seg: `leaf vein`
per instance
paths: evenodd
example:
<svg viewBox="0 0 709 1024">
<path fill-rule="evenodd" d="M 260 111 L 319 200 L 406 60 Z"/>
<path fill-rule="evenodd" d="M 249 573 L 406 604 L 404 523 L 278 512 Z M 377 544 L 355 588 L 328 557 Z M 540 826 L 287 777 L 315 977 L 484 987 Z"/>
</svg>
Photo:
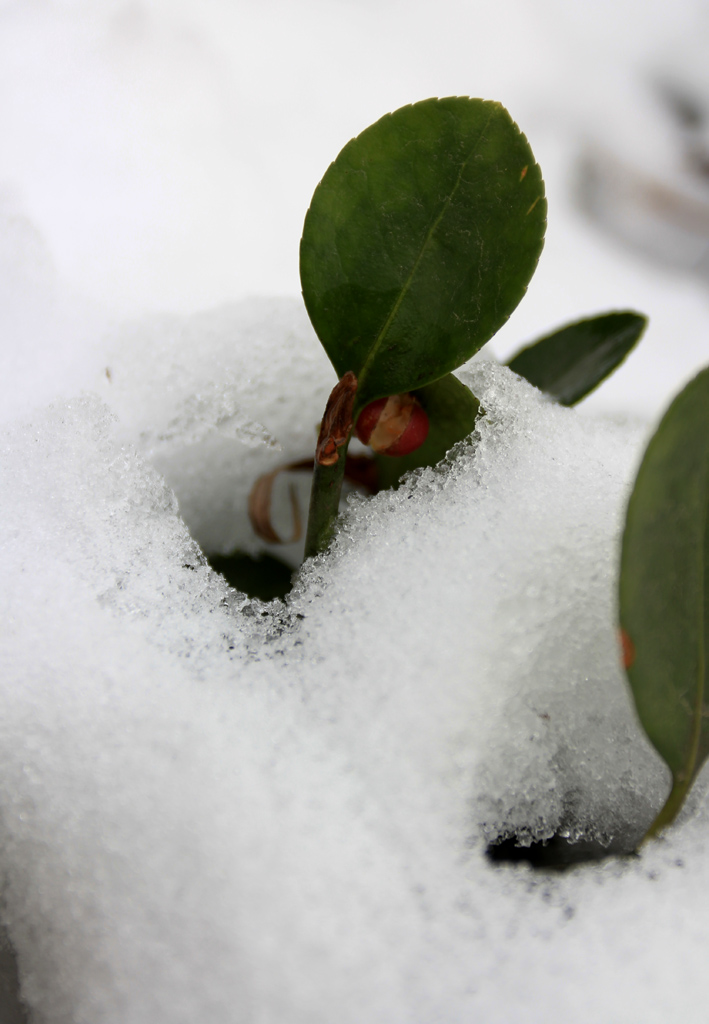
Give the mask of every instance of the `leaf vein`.
<svg viewBox="0 0 709 1024">
<path fill-rule="evenodd" d="M 462 181 L 463 174 L 468 164 L 476 153 L 493 117 L 494 107 L 488 115 L 487 119 L 470 151 L 462 163 L 450 194 L 444 200 L 439 213 L 430 227 L 410 272 L 395 301 L 362 367 L 358 376 L 360 388 L 366 378 L 368 370 L 375 359 L 398 312 L 411 286 L 414 277 L 432 238 Z"/>
</svg>

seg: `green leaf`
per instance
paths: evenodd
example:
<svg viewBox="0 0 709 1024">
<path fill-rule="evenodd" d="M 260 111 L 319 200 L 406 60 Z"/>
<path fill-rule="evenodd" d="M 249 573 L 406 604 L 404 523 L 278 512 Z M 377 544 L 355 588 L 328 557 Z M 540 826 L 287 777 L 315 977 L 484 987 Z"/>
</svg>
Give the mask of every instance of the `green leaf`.
<svg viewBox="0 0 709 1024">
<path fill-rule="evenodd" d="M 698 375 L 673 402 L 648 446 L 630 499 L 622 547 L 620 578 L 620 618 L 626 655 L 626 668 L 638 714 L 649 738 L 672 771 L 673 787 L 669 799 L 647 835 L 654 834 L 672 821 L 709 752 L 709 712 L 707 687 L 709 622 L 709 368 Z"/>
<path fill-rule="evenodd" d="M 381 489 L 395 486 L 406 471 L 438 463 L 455 444 L 466 437 L 473 431 L 480 407 L 479 403 L 468 387 L 450 373 L 415 393 L 429 417 L 429 434 L 423 445 L 408 455 L 401 457 L 375 456 L 378 474 L 378 484 Z"/>
<path fill-rule="evenodd" d="M 648 318 L 631 311 L 621 311 L 584 319 L 566 326 L 536 341 L 518 352 L 507 364 L 516 373 L 565 406 L 573 406 L 593 390 L 622 363 L 644 332 Z"/>
<path fill-rule="evenodd" d="M 422 388 L 462 364 L 500 329 L 524 294 L 542 249 L 546 218 L 543 180 L 526 139 L 501 104 L 463 97 L 426 100 L 388 114 L 346 145 L 318 185 L 305 219 L 300 255 L 302 291 L 310 319 L 340 378 L 351 369 L 359 380 L 358 408 L 376 398 Z"/>
</svg>

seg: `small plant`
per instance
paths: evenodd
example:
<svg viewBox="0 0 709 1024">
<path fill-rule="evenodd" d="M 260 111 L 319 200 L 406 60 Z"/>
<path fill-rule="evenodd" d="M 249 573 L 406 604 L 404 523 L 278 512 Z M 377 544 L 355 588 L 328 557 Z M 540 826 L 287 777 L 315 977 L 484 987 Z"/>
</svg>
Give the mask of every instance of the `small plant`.
<svg viewBox="0 0 709 1024">
<path fill-rule="evenodd" d="M 546 220 L 543 179 L 527 141 L 501 104 L 458 97 L 426 100 L 388 114 L 346 145 L 317 187 L 306 215 L 300 253 L 303 296 L 311 321 L 339 377 L 323 415 L 316 449 L 305 552 L 306 558 L 324 553 L 334 534 L 343 478 L 349 473 L 375 490 L 396 485 L 406 471 L 438 462 L 455 443 L 471 434 L 481 409 L 477 398 L 451 372 L 477 352 L 504 324 L 524 294 L 542 250 Z M 629 503 L 620 570 L 620 616 L 625 666 L 641 724 L 674 775 L 670 797 L 646 835 L 653 836 L 673 820 L 709 751 L 709 369 L 692 381 L 671 406 L 647 450 Z M 647 319 L 634 311 L 615 311 L 571 323 L 521 349 L 507 365 L 562 405 L 574 405 L 596 387 L 624 360 L 644 331 Z M 267 540 L 277 539 L 267 520 L 273 473 L 259 480 L 252 497 Z M 373 450 L 369 471 L 346 454 L 353 433 Z"/>
<path fill-rule="evenodd" d="M 451 372 L 475 354 L 504 324 L 526 291 L 545 241 L 546 205 L 542 176 L 527 140 L 501 104 L 462 97 L 424 100 L 385 116 L 346 145 L 318 185 L 305 219 L 300 255 L 303 296 L 311 321 L 339 377 L 323 416 L 316 452 L 305 552 L 306 558 L 323 552 L 332 540 L 343 480 L 348 468 L 347 450 L 353 432 L 374 450 L 374 489 L 395 486 L 405 471 L 439 462 L 456 442 L 471 434 L 481 407 L 476 397 Z M 512 369 L 565 405 L 574 404 L 591 391 L 623 360 L 645 329 L 645 318 L 633 312 L 614 312 L 569 325 L 520 351 L 509 364 Z"/>
</svg>

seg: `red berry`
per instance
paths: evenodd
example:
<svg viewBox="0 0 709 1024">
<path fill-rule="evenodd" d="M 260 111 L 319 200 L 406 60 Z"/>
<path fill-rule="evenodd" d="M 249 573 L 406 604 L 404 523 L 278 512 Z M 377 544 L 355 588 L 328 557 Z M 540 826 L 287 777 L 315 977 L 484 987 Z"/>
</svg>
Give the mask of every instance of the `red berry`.
<svg viewBox="0 0 709 1024">
<path fill-rule="evenodd" d="M 357 437 L 363 444 L 368 445 L 370 440 L 371 435 L 377 425 L 381 414 L 388 401 L 386 397 L 369 403 L 362 411 L 357 420 L 355 429 Z"/>
<path fill-rule="evenodd" d="M 414 407 L 408 425 L 398 440 L 385 453 L 391 456 L 404 456 L 420 448 L 427 438 L 429 430 L 429 422 L 427 414 L 418 403 Z"/>
<path fill-rule="evenodd" d="M 424 442 L 428 434 L 429 425 L 428 416 L 418 400 L 412 394 L 400 394 L 376 400 L 365 407 L 358 418 L 356 426 L 357 437 L 365 444 L 369 444 L 375 452 L 392 456 L 403 456 L 418 449 Z"/>
</svg>

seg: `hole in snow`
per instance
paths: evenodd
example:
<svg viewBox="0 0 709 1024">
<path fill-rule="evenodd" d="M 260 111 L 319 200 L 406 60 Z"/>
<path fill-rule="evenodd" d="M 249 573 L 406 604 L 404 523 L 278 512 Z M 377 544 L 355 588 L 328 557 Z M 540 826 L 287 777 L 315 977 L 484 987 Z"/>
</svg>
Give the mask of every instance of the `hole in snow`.
<svg viewBox="0 0 709 1024">
<path fill-rule="evenodd" d="M 28 1020 L 27 1011 L 20 997 L 16 957 L 14 950 L 10 942 L 4 927 L 0 925 L 0 1020 L 5 1024 L 27 1024 Z"/>
<path fill-rule="evenodd" d="M 607 858 L 633 855 L 636 843 L 640 837 L 618 836 L 609 842 L 604 843 L 597 839 L 575 839 L 557 834 L 550 839 L 531 842 L 527 845 L 521 845 L 515 836 L 502 838 L 489 844 L 486 849 L 486 855 L 494 864 L 526 862 L 536 869 L 562 871 L 579 864 L 597 862 Z"/>
<path fill-rule="evenodd" d="M 275 598 L 284 598 L 291 589 L 293 569 L 280 559 L 265 553 L 258 556 L 253 556 L 238 551 L 230 555 L 206 555 L 210 567 L 222 575 L 230 586 L 252 598 L 257 598 L 263 601 L 269 601 Z"/>
</svg>

